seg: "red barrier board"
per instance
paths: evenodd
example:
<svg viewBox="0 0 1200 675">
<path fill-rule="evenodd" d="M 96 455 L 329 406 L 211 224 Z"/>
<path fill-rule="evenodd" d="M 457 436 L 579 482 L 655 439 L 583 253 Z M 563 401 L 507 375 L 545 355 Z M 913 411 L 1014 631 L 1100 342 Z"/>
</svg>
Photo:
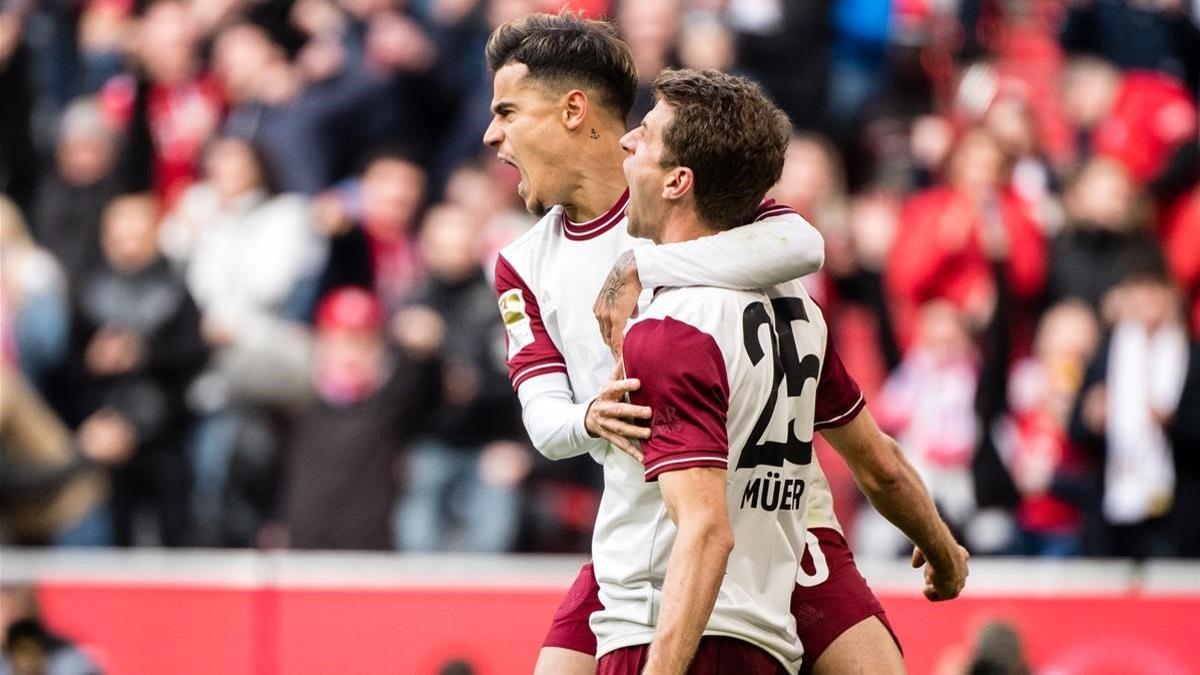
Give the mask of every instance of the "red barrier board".
<svg viewBox="0 0 1200 675">
<path fill-rule="evenodd" d="M 445 661 L 460 657 L 473 663 L 480 675 L 505 675 L 530 672 L 543 634 L 561 591 L 544 588 L 277 588 L 234 588 L 197 585 L 97 584 L 46 582 L 39 587 L 42 609 L 48 624 L 87 645 L 113 675 L 297 675 L 339 673 L 435 674 Z M 884 594 L 882 598 L 903 643 L 910 672 L 919 675 L 959 672 L 978 628 L 990 619 L 1005 619 L 1018 628 L 1036 672 L 1060 675 L 1200 675 L 1200 596 L 1147 596 L 1132 592 L 1091 597 L 970 596 L 948 603 L 932 604 L 916 596 Z"/>
</svg>

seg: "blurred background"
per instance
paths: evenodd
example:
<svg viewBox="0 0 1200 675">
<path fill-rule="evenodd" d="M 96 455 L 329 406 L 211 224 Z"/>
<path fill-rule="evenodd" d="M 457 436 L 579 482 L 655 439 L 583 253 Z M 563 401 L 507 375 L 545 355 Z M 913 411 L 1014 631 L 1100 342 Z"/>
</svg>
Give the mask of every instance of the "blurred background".
<svg viewBox="0 0 1200 675">
<path fill-rule="evenodd" d="M 129 582 L 129 564 L 162 583 L 267 588 L 290 584 L 275 571 L 158 578 L 167 571 L 312 559 L 280 550 L 396 551 L 457 557 L 392 556 L 405 581 L 384 572 L 382 585 L 420 583 L 431 569 L 460 569 L 443 587 L 477 576 L 471 560 L 489 560 L 488 570 L 523 570 L 530 557 L 464 558 L 462 554 L 587 554 L 601 474 L 587 458 L 551 464 L 529 448 L 503 364 L 503 334 L 489 280 L 497 251 L 534 224 L 515 196 L 516 173 L 482 148 L 492 91 L 482 49 L 494 27 L 531 12 L 560 10 L 557 0 L 0 0 L 0 533 L 6 655 L 0 672 L 21 672 L 20 649 L 109 672 L 190 672 L 175 662 L 131 662 L 114 630 L 147 620 L 128 604 L 62 595 L 64 584 Z M 805 281 L 829 317 L 833 339 L 883 427 L 901 441 L 953 527 L 975 556 L 1026 556 L 1021 568 L 998 560 L 1003 593 L 1026 593 L 1029 578 L 1094 578 L 1099 595 L 1144 595 L 1146 570 L 1168 569 L 1193 595 L 1178 611 L 1200 612 L 1200 561 L 1200 535 L 1200 0 L 581 0 L 564 6 L 617 23 L 643 78 L 631 124 L 652 107 L 648 85 L 663 67 L 717 68 L 754 77 L 789 114 L 796 128 L 774 197 L 804 214 L 826 237 L 826 269 Z M 844 463 L 819 447 L 852 548 L 886 590 L 908 546 L 860 497 Z M 449 663 L 447 672 L 521 672 L 573 571 L 565 562 L 534 583 L 519 573 L 499 587 L 552 587 L 533 605 L 518 661 Z M 195 672 L 306 672 L 283 664 L 279 607 L 250 594 L 251 656 Z M 973 623 L 929 612 L 918 620 L 945 623 L 922 672 L 969 672 Z M 1019 630 L 1005 623 L 979 632 L 978 650 L 1021 654 Z M 346 568 L 377 557 L 325 559 L 326 583 L 357 588 Z M 1195 644 L 1178 671 L 1163 663 L 1116 672 L 1200 672 Z M 896 584 L 901 605 L 919 590 L 915 577 Z M 1034 644 L 1033 671 L 1057 651 Z M 1127 622 L 1159 630 L 1166 614 Z M 1077 568 L 1032 559 L 1089 558 Z M 438 672 L 408 663 L 378 672 Z M 965 641 L 958 658 L 941 653 L 952 640 Z M 206 547 L 248 551 L 213 559 Z M 88 554 L 78 547 L 137 549 Z"/>
</svg>

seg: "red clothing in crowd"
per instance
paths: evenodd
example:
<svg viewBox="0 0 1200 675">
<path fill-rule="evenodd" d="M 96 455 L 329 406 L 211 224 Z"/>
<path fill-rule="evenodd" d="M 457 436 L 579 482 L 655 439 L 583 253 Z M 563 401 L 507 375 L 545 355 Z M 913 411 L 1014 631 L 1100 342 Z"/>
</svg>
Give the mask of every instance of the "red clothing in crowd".
<svg viewBox="0 0 1200 675">
<path fill-rule="evenodd" d="M 1200 187 L 1196 187 L 1184 197 L 1170 210 L 1164 222 L 1163 241 L 1169 268 L 1174 279 L 1179 283 L 1190 308 L 1190 323 L 1194 335 L 1200 336 Z"/>
<path fill-rule="evenodd" d="M 1196 107 L 1183 84 L 1171 76 L 1155 72 L 1133 71 L 1124 76 L 1110 115 L 1093 131 L 1093 149 L 1096 154 L 1112 157 L 1126 166 L 1137 181 L 1144 183 L 1151 181 L 1162 171 L 1173 152 L 1183 143 L 1195 140 L 1197 128 Z"/>
<path fill-rule="evenodd" d="M 377 297 L 380 299 L 388 313 L 398 310 L 423 272 L 423 266 L 418 247 L 414 241 L 405 234 L 395 238 L 388 238 L 379 235 L 368 225 L 364 230 L 368 242 Z"/>
<path fill-rule="evenodd" d="M 206 74 L 179 85 L 171 86 L 156 84 L 150 86 L 145 102 L 148 127 L 153 147 L 153 190 L 162 201 L 168 210 L 199 175 L 202 148 L 218 131 L 225 112 L 225 100 L 222 87 L 216 79 Z M 100 103 L 107 122 L 116 128 L 127 128 L 133 117 L 138 83 L 128 74 L 115 76 L 106 83 L 99 94 Z"/>
<path fill-rule="evenodd" d="M 154 148 L 154 191 L 169 207 L 197 177 L 203 146 L 219 127 L 224 109 L 222 90 L 217 80 L 207 76 L 201 76 L 185 84 L 174 86 L 153 85 L 149 90 L 147 102 L 147 117 Z"/>
<path fill-rule="evenodd" d="M 949 300 L 967 312 L 976 314 L 980 308 L 989 306 L 995 290 L 990 262 L 980 242 L 980 216 L 967 197 L 951 187 L 941 185 L 913 195 L 902 211 L 898 235 L 890 255 L 884 281 L 897 306 L 898 327 L 903 344 L 911 340 L 911 313 L 921 305 L 935 299 Z M 1027 214 L 1019 198 L 1005 190 L 998 201 L 999 215 L 1008 238 L 1007 281 L 1018 302 L 1035 298 L 1042 290 L 1045 281 L 1046 261 L 1045 241 L 1039 227 Z M 966 223 L 971 231 L 960 248 L 955 248 L 953 233 Z"/>
<path fill-rule="evenodd" d="M 1069 441 L 1066 430 L 1058 420 L 1040 410 L 1019 411 L 1012 420 L 1016 437 L 1014 457 L 1010 460 L 1015 464 L 1030 460 L 1030 455 L 1041 454 L 1050 456 L 1056 472 L 1078 472 L 1083 460 L 1078 451 Z M 1017 509 L 1017 519 L 1022 529 L 1043 534 L 1069 534 L 1079 531 L 1082 515 L 1077 506 L 1047 491 L 1041 493 L 1023 495 Z"/>
</svg>

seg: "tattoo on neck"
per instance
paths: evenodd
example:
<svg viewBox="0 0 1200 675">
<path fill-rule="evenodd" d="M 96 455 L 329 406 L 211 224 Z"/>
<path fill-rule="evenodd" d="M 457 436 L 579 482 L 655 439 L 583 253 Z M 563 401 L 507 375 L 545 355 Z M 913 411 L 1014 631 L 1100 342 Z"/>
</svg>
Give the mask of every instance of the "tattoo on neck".
<svg viewBox="0 0 1200 675">
<path fill-rule="evenodd" d="M 590 132 L 590 137 L 595 140 L 595 139 L 599 139 L 600 135 L 599 134 L 593 127 Z"/>
</svg>

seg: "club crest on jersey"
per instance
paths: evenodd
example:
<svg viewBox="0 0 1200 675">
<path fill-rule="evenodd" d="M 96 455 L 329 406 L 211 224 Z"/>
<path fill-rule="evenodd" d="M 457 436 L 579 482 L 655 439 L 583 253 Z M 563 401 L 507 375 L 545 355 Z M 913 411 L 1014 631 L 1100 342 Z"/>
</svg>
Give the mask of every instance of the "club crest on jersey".
<svg viewBox="0 0 1200 675">
<path fill-rule="evenodd" d="M 523 349 L 535 341 L 530 319 L 526 311 L 526 306 L 521 289 L 514 288 L 503 293 L 499 298 L 498 302 L 499 308 L 508 338 L 508 358 L 511 359 Z"/>
</svg>

